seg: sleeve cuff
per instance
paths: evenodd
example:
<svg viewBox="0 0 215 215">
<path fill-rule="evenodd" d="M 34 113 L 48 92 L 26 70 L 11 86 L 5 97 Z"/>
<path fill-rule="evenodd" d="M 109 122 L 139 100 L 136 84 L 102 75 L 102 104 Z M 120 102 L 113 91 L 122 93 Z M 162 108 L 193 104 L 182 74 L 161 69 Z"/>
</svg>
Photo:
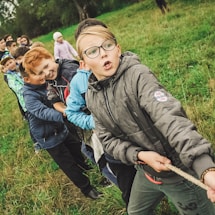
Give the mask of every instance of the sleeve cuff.
<svg viewBox="0 0 215 215">
<path fill-rule="evenodd" d="M 144 150 L 140 147 L 130 147 L 132 148 L 128 148 L 127 152 L 127 156 L 129 161 L 134 164 L 136 164 L 138 160 L 138 157 L 137 156 L 140 151 L 142 151 Z"/>
<path fill-rule="evenodd" d="M 193 169 L 197 174 L 200 179 L 202 174 L 206 169 L 208 169 L 214 167 L 215 167 L 215 164 L 210 156 L 206 154 L 203 154 L 203 155 L 194 160 L 192 167 Z"/>
</svg>

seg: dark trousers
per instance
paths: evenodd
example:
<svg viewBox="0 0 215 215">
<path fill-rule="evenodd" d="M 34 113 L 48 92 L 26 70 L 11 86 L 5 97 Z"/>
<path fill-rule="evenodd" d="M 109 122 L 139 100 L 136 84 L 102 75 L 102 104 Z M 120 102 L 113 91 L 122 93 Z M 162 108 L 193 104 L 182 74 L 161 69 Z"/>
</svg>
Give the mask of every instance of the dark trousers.
<svg viewBox="0 0 215 215">
<path fill-rule="evenodd" d="M 109 161 L 109 167 L 110 167 L 112 171 L 115 175 L 117 179 L 118 186 L 122 193 L 122 197 L 126 204 L 127 207 L 128 205 L 128 204 L 130 196 L 131 189 L 136 172 L 136 170 L 134 166 L 129 166 L 124 164 L 110 163 Z"/>
<path fill-rule="evenodd" d="M 83 174 L 84 172 L 83 168 L 80 168 L 86 165 L 85 160 L 81 152 L 81 145 L 79 141 L 74 140 L 74 139 L 71 133 L 69 133 L 69 134 L 63 143 L 60 144 L 53 148 L 47 150 L 50 155 L 59 166 L 61 169 L 77 187 L 85 194 L 89 193 L 89 191 L 93 188 L 90 184 L 89 178 L 85 175 Z"/>
<path fill-rule="evenodd" d="M 156 0 L 157 6 L 159 7 L 163 14 L 165 14 L 165 8 L 168 12 L 169 11 L 169 7 L 168 9 L 167 4 L 165 0 Z"/>
</svg>

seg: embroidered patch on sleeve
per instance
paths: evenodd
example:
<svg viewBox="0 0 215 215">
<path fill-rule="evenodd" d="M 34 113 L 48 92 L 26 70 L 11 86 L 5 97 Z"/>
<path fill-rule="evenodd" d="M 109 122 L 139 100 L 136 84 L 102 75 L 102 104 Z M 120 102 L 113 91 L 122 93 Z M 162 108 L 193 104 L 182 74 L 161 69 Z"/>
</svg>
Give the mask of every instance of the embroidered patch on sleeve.
<svg viewBox="0 0 215 215">
<path fill-rule="evenodd" d="M 156 100 L 160 102 L 164 102 L 168 100 L 167 96 L 162 92 L 160 91 L 155 91 L 154 96 Z"/>
</svg>

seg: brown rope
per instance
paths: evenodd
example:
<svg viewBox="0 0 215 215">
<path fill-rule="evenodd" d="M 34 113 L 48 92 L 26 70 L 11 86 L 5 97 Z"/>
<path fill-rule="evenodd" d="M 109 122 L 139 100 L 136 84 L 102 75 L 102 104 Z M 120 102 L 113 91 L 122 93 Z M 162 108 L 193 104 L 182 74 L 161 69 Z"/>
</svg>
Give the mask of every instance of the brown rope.
<svg viewBox="0 0 215 215">
<path fill-rule="evenodd" d="M 202 183 L 202 182 L 191 175 L 189 175 L 189 174 L 174 166 L 170 164 L 165 164 L 165 166 L 174 172 L 183 177 L 189 181 L 193 183 L 206 190 L 208 190 L 208 186 Z"/>
</svg>

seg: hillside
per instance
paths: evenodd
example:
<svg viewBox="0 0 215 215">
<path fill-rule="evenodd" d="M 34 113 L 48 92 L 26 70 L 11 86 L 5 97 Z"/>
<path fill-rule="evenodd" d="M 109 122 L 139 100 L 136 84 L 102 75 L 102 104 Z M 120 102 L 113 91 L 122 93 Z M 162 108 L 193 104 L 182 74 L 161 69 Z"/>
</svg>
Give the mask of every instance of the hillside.
<svg viewBox="0 0 215 215">
<path fill-rule="evenodd" d="M 186 110 L 189 117 L 196 125 L 200 133 L 210 140 L 215 150 L 215 49 L 215 1 L 193 0 L 170 1 L 170 12 L 165 15 L 162 14 L 153 1 L 145 0 L 123 9 L 104 14 L 98 18 L 107 24 L 115 34 L 122 49 L 134 52 L 140 56 L 141 61 L 153 71 L 164 86 L 176 97 L 181 101 Z M 93 201 L 85 198 L 63 174 L 45 151 L 35 155 L 30 138 L 27 123 L 22 120 L 14 94 L 9 90 L 1 75 L 1 82 L 0 89 L 1 93 L 0 102 L 0 170 L 1 174 L 0 183 L 0 214 L 5 215 L 93 215 L 120 215 L 125 214 L 125 206 L 121 198 L 119 190 L 115 187 L 103 188 L 98 183 L 101 176 L 96 168 L 89 173 L 93 184 L 104 193 L 104 199 Z M 165 200 L 157 210 L 157 215 L 176 215 L 174 207 Z M 52 31 L 50 33 L 34 39 L 34 41 L 42 41 L 48 49 L 53 52 Z M 63 32 L 64 37 L 74 45 L 74 33 L 76 26 L 56 30 Z"/>
</svg>

